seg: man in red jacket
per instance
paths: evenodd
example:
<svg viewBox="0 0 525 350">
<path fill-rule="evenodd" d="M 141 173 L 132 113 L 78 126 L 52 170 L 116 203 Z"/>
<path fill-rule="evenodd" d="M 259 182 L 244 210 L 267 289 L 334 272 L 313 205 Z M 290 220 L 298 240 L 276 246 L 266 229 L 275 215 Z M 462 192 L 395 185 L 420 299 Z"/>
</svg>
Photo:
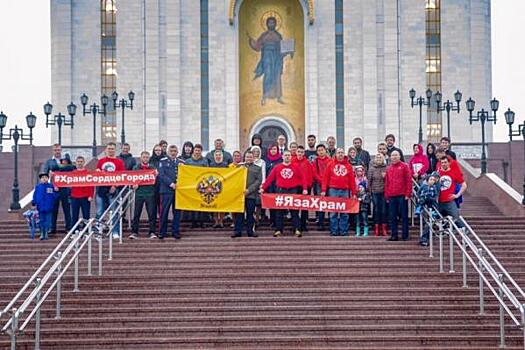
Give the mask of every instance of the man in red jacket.
<svg viewBox="0 0 525 350">
<path fill-rule="evenodd" d="M 275 166 L 267 177 L 264 183 L 261 187 L 260 194 L 264 193 L 272 184 L 275 180 L 276 189 L 276 193 L 295 194 L 301 193 L 299 189 L 302 189 L 302 194 L 306 195 L 308 186 L 307 185 L 306 179 L 301 173 L 299 166 L 291 161 L 292 156 L 290 150 L 285 150 L 283 154 L 283 162 Z M 284 214 L 284 210 L 277 210 L 276 212 L 274 237 L 278 237 L 281 236 L 284 229 L 284 223 L 283 218 Z M 295 236 L 299 237 L 303 236 L 300 230 L 300 220 L 297 210 L 289 210 L 292 217 L 292 225 Z"/>
<path fill-rule="evenodd" d="M 296 152 L 296 158 L 291 162 L 297 164 L 301 172 L 301 174 L 305 179 L 307 186 L 307 191 L 310 195 L 313 184 L 314 178 L 313 168 L 309 160 L 305 155 L 305 149 L 303 145 L 299 145 Z M 308 211 L 306 210 L 302 210 L 300 216 L 300 232 L 306 232 L 308 231 L 307 227 Z"/>
<path fill-rule="evenodd" d="M 343 148 L 337 148 L 335 154 L 335 158 L 331 161 L 327 167 L 323 178 L 321 195 L 324 196 L 328 191 L 328 196 L 332 197 L 347 198 L 351 197 L 355 198 L 357 192 L 356 189 L 356 183 L 353 168 L 350 164 Z M 348 236 L 349 232 L 349 214 L 345 213 L 330 213 L 330 232 L 331 236 Z"/>
<path fill-rule="evenodd" d="M 458 227 L 464 227 L 463 223 L 459 219 L 459 209 L 456 203 L 456 200 L 463 195 L 467 188 L 467 184 L 464 179 L 459 165 L 456 167 L 452 167 L 453 162 L 458 163 L 449 156 L 443 156 L 440 160 L 438 164 L 440 164 L 438 172 L 440 176 L 440 192 L 438 201 L 440 213 L 444 216 L 452 216 Z M 455 193 L 456 186 L 459 186 L 459 192 Z"/>
<path fill-rule="evenodd" d="M 84 186 L 80 187 L 71 187 L 71 197 L 72 219 L 72 225 L 75 225 L 79 218 L 80 211 L 82 211 L 82 215 L 83 219 L 88 220 L 90 217 L 90 205 L 94 197 L 95 187 L 91 186 Z M 71 174 L 78 174 L 87 173 L 88 170 L 85 167 L 85 158 L 81 156 L 78 156 L 75 161 L 76 169 Z"/>
<path fill-rule="evenodd" d="M 317 156 L 312 163 L 312 165 L 314 176 L 314 195 L 320 195 L 322 191 L 322 184 L 324 175 L 327 168 L 329 164 L 332 160 L 328 155 L 325 145 L 319 144 L 316 148 L 317 152 Z M 317 214 L 318 220 L 317 224 L 320 231 L 324 231 L 325 227 L 324 226 L 325 212 L 320 210 Z"/>
<path fill-rule="evenodd" d="M 384 193 L 387 203 L 389 203 L 389 211 L 391 231 L 391 237 L 387 240 L 392 241 L 398 241 L 398 220 L 401 216 L 402 224 L 402 239 L 405 241 L 409 239 L 408 203 L 409 200 L 412 194 L 412 178 L 409 166 L 405 163 L 401 161 L 400 153 L 395 149 L 391 154 L 391 163 L 386 172 L 385 179 L 385 189 Z"/>
</svg>

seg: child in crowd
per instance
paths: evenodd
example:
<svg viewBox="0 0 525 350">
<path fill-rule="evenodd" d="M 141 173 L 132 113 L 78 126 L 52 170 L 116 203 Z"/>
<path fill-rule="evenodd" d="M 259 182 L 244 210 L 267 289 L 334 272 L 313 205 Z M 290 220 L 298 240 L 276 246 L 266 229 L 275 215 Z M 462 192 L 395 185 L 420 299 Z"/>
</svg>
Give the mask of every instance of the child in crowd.
<svg viewBox="0 0 525 350">
<path fill-rule="evenodd" d="M 366 188 L 368 188 L 368 179 L 367 179 L 365 170 L 364 166 L 360 165 L 354 167 L 355 177 L 357 187 L 360 183 L 364 183 Z"/>
<path fill-rule="evenodd" d="M 368 172 L 369 188 L 372 195 L 373 205 L 373 218 L 375 226 L 375 236 L 388 236 L 388 231 L 387 227 L 388 223 L 388 217 L 387 206 L 384 194 L 384 180 L 387 168 L 383 154 L 377 153 L 374 158 L 374 160 Z"/>
<path fill-rule="evenodd" d="M 425 206 L 431 210 L 433 206 L 437 205 L 437 201 L 440 193 L 438 185 L 440 176 L 438 172 L 434 172 L 427 176 L 421 185 L 419 190 L 417 194 L 417 205 L 415 211 L 415 215 L 420 215 L 422 211 L 424 206 Z"/>
<path fill-rule="evenodd" d="M 40 240 L 48 240 L 48 234 L 51 228 L 51 219 L 55 200 L 58 196 L 57 192 L 55 192 L 53 186 L 49 181 L 49 175 L 46 173 L 41 173 L 39 176 L 40 183 L 35 187 L 33 195 L 32 207 L 37 209 L 40 221 Z"/>
<path fill-rule="evenodd" d="M 369 229 L 368 224 L 368 214 L 370 207 L 371 200 L 370 195 L 367 191 L 367 183 L 363 181 L 358 184 L 358 189 L 357 198 L 359 202 L 359 212 L 357 216 L 356 225 L 356 237 L 361 236 L 361 224 L 363 227 L 363 232 L 362 236 L 367 238 Z"/>
</svg>

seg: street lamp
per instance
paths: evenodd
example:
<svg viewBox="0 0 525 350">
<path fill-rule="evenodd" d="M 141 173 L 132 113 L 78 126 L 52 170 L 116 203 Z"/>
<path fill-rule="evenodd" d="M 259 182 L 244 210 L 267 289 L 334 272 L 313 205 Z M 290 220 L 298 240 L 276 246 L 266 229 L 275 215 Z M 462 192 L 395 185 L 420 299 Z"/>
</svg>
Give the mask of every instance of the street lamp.
<svg viewBox="0 0 525 350">
<path fill-rule="evenodd" d="M 14 176 L 12 188 L 12 201 L 10 205 L 10 210 L 17 210 L 21 209 L 19 201 L 20 192 L 19 194 L 18 169 L 18 144 L 19 140 L 23 140 L 30 141 L 31 146 L 33 141 L 32 130 L 36 124 L 36 116 L 31 113 L 26 116 L 26 122 L 29 129 L 29 135 L 24 135 L 24 131 L 16 125 L 14 128 L 9 129 L 9 133 L 4 134 L 3 130 L 6 126 L 8 117 L 2 112 L 0 112 L 0 145 L 3 140 L 14 140 Z"/>
<path fill-rule="evenodd" d="M 48 102 L 43 106 L 44 110 L 44 114 L 46 115 L 46 128 L 50 126 L 57 125 L 58 127 L 58 144 L 62 145 L 62 126 L 69 126 L 74 127 L 74 115 L 76 114 L 76 110 L 77 106 L 72 102 L 67 106 L 68 113 L 70 117 L 68 120 L 66 116 L 59 112 L 59 113 L 50 118 L 53 109 L 53 105 Z"/>
<path fill-rule="evenodd" d="M 104 94 L 101 98 L 101 105 L 94 103 L 89 106 L 89 109 L 86 109 L 87 104 L 89 99 L 85 93 L 80 97 L 83 108 L 83 115 L 89 114 L 93 114 L 93 134 L 92 153 L 92 157 L 96 157 L 97 153 L 96 132 L 96 117 L 97 113 L 101 114 L 106 117 L 107 107 L 109 102 L 109 98 Z"/>
<path fill-rule="evenodd" d="M 510 141 L 512 141 L 513 137 L 522 135 L 521 136 L 523 137 L 524 145 L 524 165 L 525 163 L 525 121 L 521 124 L 518 125 L 518 129 L 513 130 L 512 125 L 514 124 L 515 114 L 510 108 L 504 113 L 505 117 L 505 120 L 508 126 L 509 133 L 508 134 Z M 523 194 L 522 205 L 524 205 L 525 207 L 525 176 L 524 174 L 523 190 Z M 509 161 L 511 161 L 510 158 Z"/>
<path fill-rule="evenodd" d="M 122 113 L 121 116 L 121 144 L 125 144 L 125 109 L 128 108 L 133 111 L 133 102 L 135 95 L 136 94 L 132 91 L 131 90 L 128 94 L 129 102 L 124 98 L 120 100 L 118 100 L 118 94 L 115 90 L 112 94 L 113 105 L 114 109 L 121 108 Z"/>
<path fill-rule="evenodd" d="M 472 126 L 472 121 L 480 121 L 482 129 L 482 144 L 481 167 L 481 173 L 484 174 L 487 172 L 487 162 L 485 148 L 486 148 L 485 133 L 485 122 L 493 122 L 495 125 L 497 118 L 496 113 L 499 107 L 499 101 L 494 98 L 490 102 L 490 106 L 493 113 L 491 114 L 483 109 L 479 110 L 476 115 L 472 115 L 475 107 L 475 101 L 470 97 L 466 102 L 466 107 L 469 112 L 469 122 Z"/>
<path fill-rule="evenodd" d="M 425 106 L 429 107 L 430 105 L 430 100 L 432 96 L 432 91 L 429 89 L 426 90 L 426 99 L 421 96 L 419 96 L 414 103 L 414 100 L 416 96 L 416 92 L 413 88 L 409 92 L 409 96 L 411 100 L 411 106 L 412 108 L 417 105 L 419 106 L 419 124 L 418 143 L 421 144 L 423 140 L 422 121 L 422 107 Z"/>
<path fill-rule="evenodd" d="M 446 111 L 447 113 L 447 136 L 451 141 L 450 120 L 450 111 L 457 111 L 458 115 L 460 112 L 460 104 L 462 97 L 462 93 L 458 90 L 454 93 L 454 97 L 456 104 L 454 107 L 454 102 L 447 100 L 441 107 L 442 95 L 439 91 L 435 94 L 437 104 L 436 109 L 437 112 Z"/>
</svg>

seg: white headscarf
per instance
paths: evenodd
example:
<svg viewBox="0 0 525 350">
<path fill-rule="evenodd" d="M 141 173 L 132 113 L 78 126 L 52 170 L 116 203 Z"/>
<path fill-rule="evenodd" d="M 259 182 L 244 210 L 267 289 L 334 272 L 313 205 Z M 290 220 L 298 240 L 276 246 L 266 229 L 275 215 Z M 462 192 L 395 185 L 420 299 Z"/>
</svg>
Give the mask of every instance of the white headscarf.
<svg viewBox="0 0 525 350">
<path fill-rule="evenodd" d="M 262 181 L 264 182 L 266 178 L 266 165 L 265 161 L 261 158 L 262 154 L 262 151 L 260 147 L 258 146 L 252 146 L 250 149 L 251 152 L 254 152 L 254 150 L 258 150 L 259 151 L 259 155 L 257 158 L 254 153 L 254 164 L 262 168 Z"/>
</svg>

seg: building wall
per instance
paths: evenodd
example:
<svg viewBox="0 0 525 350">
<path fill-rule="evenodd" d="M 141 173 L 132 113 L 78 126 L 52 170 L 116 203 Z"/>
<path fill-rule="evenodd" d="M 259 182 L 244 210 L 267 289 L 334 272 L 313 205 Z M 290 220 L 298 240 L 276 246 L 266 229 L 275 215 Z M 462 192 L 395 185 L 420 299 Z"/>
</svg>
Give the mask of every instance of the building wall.
<svg viewBox="0 0 525 350">
<path fill-rule="evenodd" d="M 179 145 L 187 139 L 201 143 L 200 48 L 200 0 L 117 1 L 117 92 L 124 97 L 130 89 L 136 93 L 134 111 L 126 110 L 126 135 L 135 153 L 144 148 L 149 149 L 162 138 Z M 417 140 L 418 110 L 410 106 L 408 91 L 413 88 L 423 95 L 426 86 L 425 73 L 425 4 L 419 0 L 344 0 L 345 114 L 345 147 L 349 146 L 354 136 L 364 136 L 366 148 L 373 150 L 387 132 L 397 135 L 399 144 L 407 149 Z M 463 102 L 471 95 L 477 102 L 477 108 L 487 107 L 491 96 L 490 0 L 441 0 L 442 70 L 443 97 L 451 99 L 456 89 L 463 91 L 462 114 L 452 114 L 452 139 L 457 142 L 477 141 L 480 137 L 479 124 L 469 128 Z M 100 1 L 52 0 L 52 103 L 63 111 L 72 98 L 78 105 L 80 93 L 85 92 L 98 103 L 100 94 Z M 236 19 L 231 26 L 228 20 L 229 0 L 209 0 L 209 29 L 210 145 L 216 137 L 224 137 L 228 149 L 239 148 L 238 28 Z M 315 21 L 312 26 L 305 20 L 305 134 L 314 133 L 322 140 L 336 132 L 335 114 L 335 14 L 334 1 L 314 1 Z M 78 116 L 74 130 L 64 132 L 64 144 L 91 144 L 91 117 Z M 117 136 L 121 130 L 120 111 L 117 120 Z"/>
</svg>

